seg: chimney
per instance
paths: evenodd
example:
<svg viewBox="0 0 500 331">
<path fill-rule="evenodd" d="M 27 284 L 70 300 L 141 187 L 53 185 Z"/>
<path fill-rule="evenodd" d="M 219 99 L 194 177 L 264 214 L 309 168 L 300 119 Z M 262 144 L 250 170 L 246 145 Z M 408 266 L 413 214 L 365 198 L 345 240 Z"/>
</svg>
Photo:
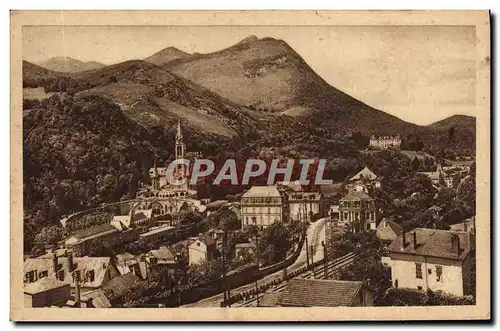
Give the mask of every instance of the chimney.
<svg viewBox="0 0 500 331">
<path fill-rule="evenodd" d="M 73 257 L 72 252 L 68 252 L 67 255 L 68 253 L 68 268 L 69 272 L 73 272 L 74 268 Z"/>
<path fill-rule="evenodd" d="M 53 270 L 55 274 L 57 274 L 58 268 L 58 258 L 56 252 L 53 253 L 53 259 L 52 257 L 53 263 Z"/>
<path fill-rule="evenodd" d="M 406 232 L 403 228 L 402 232 L 403 242 L 403 248 L 405 248 L 407 243 L 406 242 Z"/>
<path fill-rule="evenodd" d="M 81 307 L 80 288 L 79 280 L 80 282 L 79 275 L 75 270 L 73 273 L 73 277 L 75 285 L 75 306 L 76 308 L 80 308 Z"/>
<path fill-rule="evenodd" d="M 452 234 L 451 239 L 452 250 L 458 253 L 456 254 L 459 255 L 460 255 L 460 239 L 458 235 L 456 234 Z"/>
<path fill-rule="evenodd" d="M 416 250 L 417 248 L 417 235 L 416 230 L 414 230 L 413 235 L 413 249 Z"/>
</svg>

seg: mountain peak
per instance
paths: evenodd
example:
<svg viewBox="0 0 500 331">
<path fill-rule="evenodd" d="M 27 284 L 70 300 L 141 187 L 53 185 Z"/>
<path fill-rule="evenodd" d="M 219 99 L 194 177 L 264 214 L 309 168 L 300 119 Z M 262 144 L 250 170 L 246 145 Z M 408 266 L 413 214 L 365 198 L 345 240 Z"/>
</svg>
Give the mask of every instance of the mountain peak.
<svg viewBox="0 0 500 331">
<path fill-rule="evenodd" d="M 170 46 L 144 59 L 145 61 L 153 64 L 159 66 L 165 64 L 174 60 L 183 59 L 189 56 L 190 54 L 172 46 Z"/>
<path fill-rule="evenodd" d="M 257 36 L 253 35 L 250 35 L 240 41 L 238 44 L 246 43 L 250 43 L 254 42 L 259 41 L 259 38 Z"/>
</svg>

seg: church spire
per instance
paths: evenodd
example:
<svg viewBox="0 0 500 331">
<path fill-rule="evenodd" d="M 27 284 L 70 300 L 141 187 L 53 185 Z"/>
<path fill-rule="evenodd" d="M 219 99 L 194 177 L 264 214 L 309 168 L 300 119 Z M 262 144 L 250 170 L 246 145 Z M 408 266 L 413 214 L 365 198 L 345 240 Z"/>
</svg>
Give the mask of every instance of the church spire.
<svg viewBox="0 0 500 331">
<path fill-rule="evenodd" d="M 180 118 L 178 118 L 177 130 L 176 137 L 176 141 L 182 141 L 183 137 L 181 129 Z"/>
</svg>

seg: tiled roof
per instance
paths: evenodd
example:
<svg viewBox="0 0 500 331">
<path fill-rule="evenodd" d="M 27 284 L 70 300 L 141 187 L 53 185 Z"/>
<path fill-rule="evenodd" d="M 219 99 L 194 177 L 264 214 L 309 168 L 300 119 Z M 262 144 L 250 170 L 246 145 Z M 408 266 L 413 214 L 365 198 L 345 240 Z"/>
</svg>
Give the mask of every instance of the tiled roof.
<svg viewBox="0 0 500 331">
<path fill-rule="evenodd" d="M 268 292 L 263 295 L 259 300 L 259 307 L 277 307 L 278 305 L 278 301 L 281 294 L 280 292 Z"/>
<path fill-rule="evenodd" d="M 282 306 L 318 307 L 329 307 L 350 306 L 363 285 L 363 282 L 353 281 L 321 280 L 313 279 L 306 279 L 296 278 L 292 279 L 278 300 L 278 304 Z"/>
<path fill-rule="evenodd" d="M 357 173 L 357 174 L 350 178 L 350 180 L 354 180 L 365 179 L 373 180 L 378 179 L 378 176 L 372 171 L 367 167 L 365 166 L 362 170 Z"/>
<path fill-rule="evenodd" d="M 24 293 L 31 294 L 35 294 L 43 292 L 64 286 L 68 285 L 67 284 L 52 277 L 44 277 L 39 280 L 35 282 L 27 284 L 24 287 Z"/>
<path fill-rule="evenodd" d="M 383 219 L 377 227 L 376 232 L 377 237 L 382 240 L 393 240 L 399 236 L 402 232 L 402 227 L 398 224 L 391 220 L 385 219 Z"/>
<path fill-rule="evenodd" d="M 152 215 L 152 209 L 147 209 L 149 210 L 136 210 L 133 216 L 132 217 L 132 221 L 138 221 L 146 219 L 150 219 Z"/>
<path fill-rule="evenodd" d="M 109 291 L 114 298 L 118 298 L 122 296 L 126 293 L 137 284 L 140 282 L 140 278 L 132 273 L 128 273 L 123 275 L 116 277 L 112 279 L 102 286 L 102 290 L 106 293 Z"/>
<path fill-rule="evenodd" d="M 248 190 L 244 195 L 243 193 L 243 197 L 280 197 L 280 194 L 276 186 L 272 185 L 270 186 L 254 186 Z"/>
<path fill-rule="evenodd" d="M 470 251 L 469 242 L 469 234 L 465 232 L 450 231 L 421 228 L 417 228 L 409 232 L 405 233 L 406 241 L 406 246 L 403 248 L 403 236 L 401 235 L 391 243 L 388 249 L 390 252 L 399 253 L 406 253 L 415 255 L 439 257 L 457 260 L 461 260 L 465 258 Z M 452 244 L 452 236 L 458 236 L 460 244 L 460 253 Z M 417 246 L 414 249 L 414 233 L 416 233 Z"/>
<path fill-rule="evenodd" d="M 76 270 L 79 270 L 81 274 L 81 287 L 99 287 L 101 286 L 107 271 L 110 266 L 110 257 L 74 257 L 73 262 L 76 266 Z M 54 275 L 52 258 L 35 258 L 33 259 L 29 258 L 24 261 L 24 272 L 35 271 L 39 272 L 48 271 L 49 277 Z M 65 258 L 58 258 L 58 263 L 62 267 L 57 271 L 64 270 L 65 276 L 63 282 L 72 286 L 74 283 L 72 273 L 69 272 L 68 258 L 64 257 Z M 94 281 L 91 282 L 89 278 L 86 282 L 84 278 L 86 272 L 94 270 Z"/>
<path fill-rule="evenodd" d="M 352 191 L 341 199 L 339 200 L 344 201 L 369 200 L 373 200 L 369 195 L 362 191 Z"/>
<path fill-rule="evenodd" d="M 93 291 L 87 292 L 81 294 L 80 297 L 82 301 L 87 301 L 90 297 L 92 300 L 92 305 L 96 308 L 111 308 L 111 305 L 108 299 L 105 295 L 103 291 L 100 289 L 98 289 Z"/>
<path fill-rule="evenodd" d="M 74 237 L 80 240 L 88 239 L 109 233 L 116 232 L 117 230 L 115 227 L 108 223 L 104 223 L 84 230 L 82 230 L 72 234 L 72 237 Z"/>
<path fill-rule="evenodd" d="M 149 254 L 161 261 L 174 261 L 174 255 L 170 249 L 169 247 L 163 246 L 158 249 L 149 251 Z"/>
</svg>

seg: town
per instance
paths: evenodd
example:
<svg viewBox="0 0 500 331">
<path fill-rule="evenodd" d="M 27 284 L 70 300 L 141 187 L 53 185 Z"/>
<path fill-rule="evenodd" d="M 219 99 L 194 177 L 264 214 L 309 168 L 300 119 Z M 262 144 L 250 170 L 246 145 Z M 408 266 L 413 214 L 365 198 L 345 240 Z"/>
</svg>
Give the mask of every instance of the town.
<svg viewBox="0 0 500 331">
<path fill-rule="evenodd" d="M 393 136 L 372 137 L 363 152 L 367 162 L 355 172 L 347 173 L 343 181 L 330 180 L 305 182 L 300 170 L 300 180 L 289 176 L 269 185 L 266 173 L 259 171 L 248 177 L 263 177 L 262 181 L 248 185 L 242 192 L 212 199 L 200 196 L 196 184 L 201 178 L 192 181 L 193 171 L 183 162 L 177 162 L 170 172 L 181 185 L 174 185 L 168 178 L 168 167 L 159 166 L 156 157 L 148 173 L 151 182 L 141 183 L 135 196 L 77 211 L 61 218 L 58 225 L 45 228 L 35 235 L 35 248 L 24 256 L 24 297 L 26 307 L 68 307 L 91 308 L 130 307 L 299 307 L 449 305 L 475 304 L 475 165 L 473 156 L 459 156 L 452 160 L 401 149 L 401 136 Z M 197 160 L 202 154 L 194 151 L 188 156 L 182 125 L 178 119 L 174 145 L 175 160 Z M 312 178 L 324 178 L 316 173 Z"/>
</svg>

